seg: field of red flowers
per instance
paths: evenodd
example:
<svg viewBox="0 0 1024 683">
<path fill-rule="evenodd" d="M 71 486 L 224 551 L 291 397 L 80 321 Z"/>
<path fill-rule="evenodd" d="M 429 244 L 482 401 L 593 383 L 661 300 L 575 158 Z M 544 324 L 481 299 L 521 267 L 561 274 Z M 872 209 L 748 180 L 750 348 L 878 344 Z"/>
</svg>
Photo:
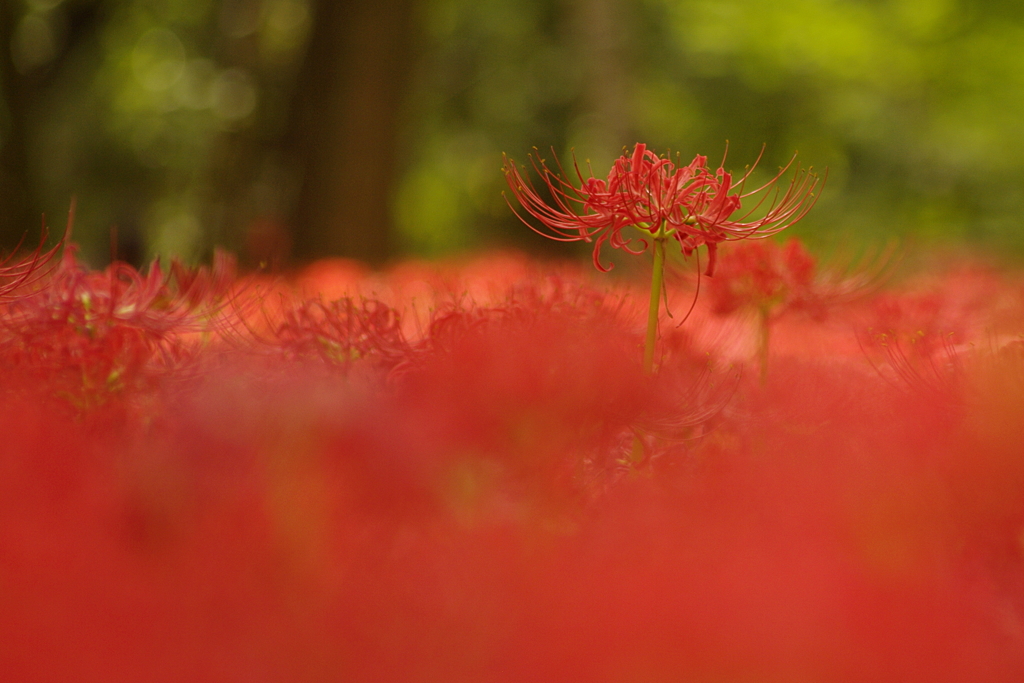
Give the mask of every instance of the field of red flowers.
<svg viewBox="0 0 1024 683">
<path fill-rule="evenodd" d="M 627 681 L 988 682 L 1024 680 L 1024 284 L 1017 275 L 961 262 L 911 275 L 828 271 L 795 242 L 761 241 L 723 246 L 712 278 L 698 279 L 669 272 L 653 374 L 641 367 L 649 291 L 644 281 L 505 253 L 446 263 L 405 262 L 379 273 L 345 261 L 322 261 L 289 278 L 238 275 L 223 254 L 208 268 L 86 269 L 71 247 L 7 259 L 0 274 L 0 670 L 9 681 Z"/>
</svg>

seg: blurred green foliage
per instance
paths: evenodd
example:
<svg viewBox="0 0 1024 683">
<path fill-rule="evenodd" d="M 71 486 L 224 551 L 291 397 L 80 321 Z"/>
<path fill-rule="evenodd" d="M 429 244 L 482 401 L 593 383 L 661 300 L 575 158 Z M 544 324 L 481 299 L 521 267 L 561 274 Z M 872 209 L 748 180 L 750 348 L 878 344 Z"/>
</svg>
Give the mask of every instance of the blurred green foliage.
<svg viewBox="0 0 1024 683">
<path fill-rule="evenodd" d="M 28 149 L 28 174 L 35 192 L 33 208 L 46 213 L 53 228 L 59 230 L 72 195 L 77 197 L 78 213 L 74 235 L 92 261 L 104 259 L 112 226 L 117 226 L 120 241 L 137 242 L 145 252 L 197 258 L 217 242 L 237 248 L 238 217 L 224 215 L 229 207 L 251 219 L 277 207 L 287 186 L 269 170 L 231 168 L 230 157 L 248 144 L 265 147 L 266 158 L 287 128 L 287 103 L 302 54 L 311 18 L 307 0 L 27 0 L 14 15 L 9 47 L 14 74 L 5 85 L 7 119 L 21 115 L 23 140 L 4 139 L 5 127 L 0 124 L 0 145 L 22 142 Z M 225 166 L 238 176 L 245 171 L 244 188 L 224 175 Z M 245 202 L 233 201 L 236 193 L 249 194 Z"/>
<path fill-rule="evenodd" d="M 742 169 L 765 147 L 762 170 L 769 174 L 798 150 L 800 163 L 830 170 L 822 200 L 796 231 L 813 243 L 881 241 L 896 235 L 928 243 L 965 240 L 1024 255 L 1024 3 L 1007 0 L 421 0 L 399 140 L 400 170 L 388 208 L 400 252 L 430 255 L 490 245 L 567 249 L 536 238 L 515 220 L 502 198 L 501 153 L 524 163 L 533 146 L 569 161 L 572 149 L 601 176 L 622 148 L 643 140 L 655 149 L 719 157 L 728 145 L 727 168 Z M 305 0 L 32 0 L 22 3 L 10 47 L 21 78 L 47 79 L 30 104 L 33 125 L 28 145 L 31 174 L 44 210 L 57 216 L 74 193 L 83 207 L 78 236 L 102 254 L 110 224 L 135 221 L 148 252 L 199 255 L 216 243 L 239 248 L 247 225 L 269 214 L 287 216 L 300 177 L 278 151 L 289 126 L 288 105 L 308 34 L 316 21 L 316 3 Z M 67 44 L 75 12 L 88 5 L 96 14 L 93 38 Z M 239 165 L 225 164 L 241 138 L 249 151 L 244 182 L 224 181 Z"/>
<path fill-rule="evenodd" d="M 836 235 L 878 241 L 895 234 L 923 241 L 967 239 L 1024 252 L 1024 20 L 1024 4 L 1012 1 L 900 0 L 643 0 L 639 2 L 588 0 L 551 4 L 449 0 L 431 3 L 430 42 L 421 108 L 430 114 L 417 132 L 417 156 L 399 196 L 399 206 L 416 219 L 399 223 L 416 246 L 452 246 L 505 230 L 507 209 L 495 199 L 503 184 L 492 168 L 500 150 L 523 162 L 531 144 L 591 158 L 599 175 L 623 146 L 642 140 L 656 149 L 678 150 L 687 158 L 698 152 L 716 158 L 729 140 L 728 167 L 744 167 L 766 145 L 764 168 L 775 168 L 798 149 L 802 163 L 829 168 L 829 179 L 821 202 L 797 230 L 813 242 L 834 240 Z M 433 183 L 445 187 L 445 201 L 420 202 Z M 593 57 L 595 39 L 606 47 L 600 59 Z"/>
</svg>

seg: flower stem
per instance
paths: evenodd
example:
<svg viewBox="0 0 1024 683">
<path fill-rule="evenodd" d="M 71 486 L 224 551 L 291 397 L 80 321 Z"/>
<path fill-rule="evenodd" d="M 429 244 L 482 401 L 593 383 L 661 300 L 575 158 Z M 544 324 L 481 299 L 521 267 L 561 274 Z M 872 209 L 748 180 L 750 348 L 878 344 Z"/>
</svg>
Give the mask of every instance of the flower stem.
<svg viewBox="0 0 1024 683">
<path fill-rule="evenodd" d="M 655 236 L 653 244 L 654 258 L 649 309 L 644 352 L 643 369 L 645 374 L 653 374 L 654 355 L 657 336 L 661 297 L 664 279 L 665 244 L 667 239 L 661 235 L 663 229 Z"/>
<path fill-rule="evenodd" d="M 656 346 L 661 297 L 664 280 L 664 268 L 666 239 L 663 226 L 655 236 L 653 242 L 653 253 L 654 257 L 650 301 L 644 351 L 643 370 L 645 375 L 653 375 L 655 344 Z M 635 469 L 644 459 L 644 447 L 639 435 L 635 435 L 630 456 L 631 463 Z"/>
</svg>

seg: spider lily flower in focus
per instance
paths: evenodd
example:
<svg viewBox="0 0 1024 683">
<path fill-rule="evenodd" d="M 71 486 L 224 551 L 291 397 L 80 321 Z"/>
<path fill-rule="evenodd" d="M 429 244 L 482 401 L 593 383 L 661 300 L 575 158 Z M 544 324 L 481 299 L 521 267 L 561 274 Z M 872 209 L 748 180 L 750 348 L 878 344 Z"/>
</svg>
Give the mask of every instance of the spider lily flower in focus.
<svg viewBox="0 0 1024 683">
<path fill-rule="evenodd" d="M 707 157 L 698 154 L 689 165 L 680 166 L 667 155 L 660 157 L 639 142 L 631 154 L 624 154 L 614 162 L 606 180 L 591 176 L 586 178 L 575 161 L 573 165 L 579 186 L 567 177 L 556 157 L 557 173 L 549 168 L 543 159 L 531 155 L 532 165 L 547 187 L 550 202 L 543 197 L 509 157 L 505 156 L 503 169 L 511 191 L 527 214 L 541 223 L 549 232 L 534 227 L 513 205 L 513 211 L 533 230 L 554 240 L 595 242 L 594 263 L 601 272 L 611 269 L 600 262 L 600 252 L 605 243 L 633 254 L 643 253 L 653 241 L 675 238 L 686 257 L 705 244 L 710 258 L 705 274 L 713 276 L 718 243 L 773 235 L 800 220 L 815 203 L 820 180 L 813 172 L 797 169 L 784 192 L 778 183 L 793 165 L 793 159 L 765 184 L 749 192 L 743 189 L 757 162 L 737 181 L 721 167 L 713 171 L 707 165 Z M 753 207 L 743 212 L 743 200 L 758 197 Z M 623 230 L 631 226 L 640 231 L 638 235 L 624 234 Z"/>
<path fill-rule="evenodd" d="M 597 270 L 608 271 L 599 258 L 603 244 L 638 255 L 653 247 L 652 279 L 642 365 L 646 374 L 654 373 L 659 314 L 663 292 L 666 243 L 674 238 L 686 258 L 703 245 L 708 249 L 707 276 L 714 274 L 718 243 L 773 235 L 801 219 L 813 207 L 819 182 L 817 176 L 798 167 L 785 192 L 777 184 L 793 165 L 795 157 L 765 184 L 749 192 L 743 190 L 757 162 L 736 182 L 722 166 L 712 172 L 705 156 L 697 155 L 689 165 L 681 166 L 667 154 L 661 157 L 637 142 L 631 155 L 626 152 L 615 161 L 606 180 L 583 174 L 574 158 L 573 166 L 579 186 L 569 179 L 555 156 L 558 173 L 550 169 L 540 155 L 530 157 L 533 167 L 544 183 L 551 202 L 542 197 L 535 186 L 506 155 L 502 166 L 509 186 L 524 211 L 548 229 L 548 233 L 533 226 L 509 201 L 510 209 L 533 230 L 554 240 L 594 242 L 593 260 Z M 634 465 L 644 460 L 643 447 L 638 436 L 634 441 L 631 460 Z M 742 212 L 743 199 L 760 196 L 751 209 Z M 632 226 L 639 233 L 622 233 Z"/>
</svg>

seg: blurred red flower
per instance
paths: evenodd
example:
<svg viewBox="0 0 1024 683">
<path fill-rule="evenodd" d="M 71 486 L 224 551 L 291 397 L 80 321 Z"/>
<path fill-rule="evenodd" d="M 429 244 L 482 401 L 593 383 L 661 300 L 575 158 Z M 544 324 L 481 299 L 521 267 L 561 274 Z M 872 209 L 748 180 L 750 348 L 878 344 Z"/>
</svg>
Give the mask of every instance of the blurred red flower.
<svg viewBox="0 0 1024 683">
<path fill-rule="evenodd" d="M 783 246 L 770 240 L 740 244 L 724 258 L 718 274 L 710 288 L 715 313 L 728 314 L 742 308 L 753 308 L 769 318 L 791 308 L 821 306 L 823 296 L 815 291 L 816 264 L 813 258 L 799 240 L 789 240 Z"/>
<path fill-rule="evenodd" d="M 551 232 L 544 232 L 534 227 L 512 206 L 514 212 L 536 232 L 556 240 L 595 242 L 594 263 L 599 270 L 608 271 L 600 262 L 600 249 L 606 243 L 637 255 L 648 249 L 648 237 L 672 237 L 678 242 L 684 255 L 689 255 L 701 245 L 706 245 L 709 253 L 708 275 L 713 274 L 716 260 L 716 247 L 720 242 L 770 236 L 800 220 L 814 203 L 819 182 L 817 175 L 798 168 L 784 193 L 776 184 L 792 165 L 792 160 L 765 184 L 746 193 L 742 189 L 754 168 L 749 168 L 737 184 L 722 167 L 710 171 L 705 156 L 698 155 L 687 166 L 679 166 L 669 155 L 658 156 L 639 142 L 631 154 L 624 154 L 615 161 L 606 181 L 595 177 L 584 178 L 578 164 L 573 161 L 579 187 L 568 179 L 558 160 L 559 173 L 553 172 L 542 158 L 530 156 L 533 166 L 544 182 L 553 203 L 548 202 L 508 156 L 504 158 L 504 172 L 512 192 L 525 211 Z M 738 216 L 744 198 L 761 195 L 754 207 Z M 639 247 L 631 246 L 634 238 L 621 232 L 630 225 L 640 230 Z M 769 206 L 759 218 L 753 217 L 769 197 Z"/>
</svg>

